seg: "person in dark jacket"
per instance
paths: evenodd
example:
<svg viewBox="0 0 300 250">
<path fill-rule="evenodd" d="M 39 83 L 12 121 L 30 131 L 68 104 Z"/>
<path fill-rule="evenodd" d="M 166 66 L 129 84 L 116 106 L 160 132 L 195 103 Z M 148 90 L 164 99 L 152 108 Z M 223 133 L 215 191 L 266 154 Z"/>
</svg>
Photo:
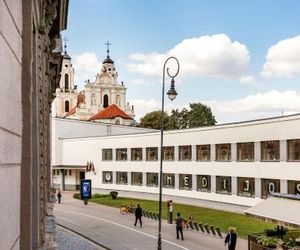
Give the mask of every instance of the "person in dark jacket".
<svg viewBox="0 0 300 250">
<path fill-rule="evenodd" d="M 181 238 L 182 242 L 184 240 L 183 235 L 183 220 L 180 215 L 180 213 L 177 213 L 176 222 L 176 231 L 177 239 L 179 239 L 179 232 L 181 236 Z"/>
<path fill-rule="evenodd" d="M 135 210 L 135 215 L 136 219 L 134 225 L 135 226 L 136 226 L 138 219 L 140 223 L 140 227 L 142 227 L 142 219 L 141 221 L 142 213 L 142 209 L 139 204 L 137 204 L 137 208 Z"/>
<path fill-rule="evenodd" d="M 57 195 L 58 203 L 62 202 L 61 201 L 61 199 L 62 195 L 59 189 Z"/>
<path fill-rule="evenodd" d="M 237 234 L 235 232 L 235 228 L 233 227 L 229 227 L 227 237 L 226 235 L 225 242 L 225 246 L 228 242 L 228 250 L 235 250 L 237 238 Z"/>
</svg>

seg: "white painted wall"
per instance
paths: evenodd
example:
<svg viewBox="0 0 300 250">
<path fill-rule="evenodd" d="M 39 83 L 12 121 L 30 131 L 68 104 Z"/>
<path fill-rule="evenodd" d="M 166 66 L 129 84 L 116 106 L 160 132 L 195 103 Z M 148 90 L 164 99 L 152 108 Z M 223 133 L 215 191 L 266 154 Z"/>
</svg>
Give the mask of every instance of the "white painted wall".
<svg viewBox="0 0 300 250">
<path fill-rule="evenodd" d="M 160 144 L 160 132 L 154 132 L 150 133 L 122 135 L 106 137 L 101 137 L 66 139 L 60 140 L 60 149 L 61 153 L 60 157 L 56 162 L 57 165 L 85 165 L 87 161 L 94 161 L 97 175 L 87 173 L 86 178 L 91 178 L 93 181 L 93 188 L 99 188 L 116 189 L 158 193 L 158 188 L 154 187 L 124 185 L 108 184 L 102 184 L 102 171 L 153 172 L 159 172 L 159 161 L 144 161 L 139 162 L 125 161 L 102 161 L 102 148 L 129 148 L 140 147 L 158 147 Z M 229 143 L 234 144 L 238 142 L 255 142 L 255 146 L 258 146 L 260 141 L 271 140 L 278 140 L 285 141 L 288 139 L 300 139 L 300 114 L 291 116 L 248 122 L 214 126 L 202 128 L 171 131 L 164 132 L 164 146 L 175 146 L 175 152 L 178 152 L 177 146 L 186 145 L 211 144 L 213 149 L 215 144 L 224 143 Z M 214 162 L 181 161 L 163 162 L 163 172 L 179 174 L 181 173 L 197 175 L 198 174 L 214 176 L 223 176 L 265 178 L 271 178 L 285 180 L 300 180 L 300 163 L 283 161 L 277 162 L 261 162 L 259 158 L 255 157 L 256 161 L 252 162 Z M 233 195 L 229 195 L 172 189 L 164 189 L 164 193 L 169 194 L 234 203 L 245 205 L 253 205 L 260 201 L 260 198 L 250 198 Z M 259 187 L 256 187 L 256 193 L 259 194 Z M 259 151 L 255 148 L 255 152 Z"/>
</svg>

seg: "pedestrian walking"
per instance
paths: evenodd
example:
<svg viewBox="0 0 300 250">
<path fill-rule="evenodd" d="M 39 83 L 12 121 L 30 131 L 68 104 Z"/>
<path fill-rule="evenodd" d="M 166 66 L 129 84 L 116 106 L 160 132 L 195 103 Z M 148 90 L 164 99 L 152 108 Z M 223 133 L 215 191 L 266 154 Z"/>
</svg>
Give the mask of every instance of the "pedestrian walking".
<svg viewBox="0 0 300 250">
<path fill-rule="evenodd" d="M 237 238 L 237 235 L 235 231 L 236 231 L 234 227 L 229 227 L 228 229 L 228 233 L 225 239 L 225 246 L 228 242 L 228 250 L 235 250 Z"/>
<path fill-rule="evenodd" d="M 137 204 L 137 208 L 135 210 L 135 217 L 136 217 L 135 221 L 134 226 L 136 226 L 138 219 L 140 223 L 140 227 L 142 227 L 142 219 L 141 221 L 142 213 L 142 209 L 139 204 Z"/>
<path fill-rule="evenodd" d="M 183 241 L 184 240 L 183 235 L 183 220 L 181 216 L 180 217 L 180 213 L 177 213 L 176 222 L 176 231 L 177 239 L 179 239 L 179 232 L 181 236 L 181 240 Z"/>
<path fill-rule="evenodd" d="M 61 201 L 62 195 L 59 189 L 57 195 L 58 203 L 62 202 Z"/>
</svg>

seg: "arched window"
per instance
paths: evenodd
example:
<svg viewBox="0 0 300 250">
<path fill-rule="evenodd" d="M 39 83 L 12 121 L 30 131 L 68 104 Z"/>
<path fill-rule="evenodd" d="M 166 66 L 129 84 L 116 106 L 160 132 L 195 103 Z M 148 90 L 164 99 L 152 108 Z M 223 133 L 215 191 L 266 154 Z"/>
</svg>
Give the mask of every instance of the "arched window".
<svg viewBox="0 0 300 250">
<path fill-rule="evenodd" d="M 69 90 L 69 77 L 67 73 L 66 73 L 64 77 L 65 77 L 65 82 L 64 80 L 65 84 L 65 91 Z"/>
<path fill-rule="evenodd" d="M 120 119 L 116 119 L 115 122 L 116 125 L 120 125 L 121 124 Z"/>
<path fill-rule="evenodd" d="M 108 95 L 105 94 L 104 97 L 103 107 L 105 108 L 109 106 Z"/>
<path fill-rule="evenodd" d="M 65 101 L 65 112 L 69 112 L 69 101 Z"/>
</svg>

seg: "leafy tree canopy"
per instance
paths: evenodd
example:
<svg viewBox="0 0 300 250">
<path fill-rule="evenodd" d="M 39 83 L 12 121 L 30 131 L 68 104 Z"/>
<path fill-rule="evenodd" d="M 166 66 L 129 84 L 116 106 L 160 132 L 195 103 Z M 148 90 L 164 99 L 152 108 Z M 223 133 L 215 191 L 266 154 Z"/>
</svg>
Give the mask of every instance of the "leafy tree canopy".
<svg viewBox="0 0 300 250">
<path fill-rule="evenodd" d="M 169 116 L 167 112 L 164 112 L 164 130 L 177 129 L 192 128 L 204 126 L 215 125 L 216 121 L 214 116 L 209 106 L 199 103 L 189 103 L 189 109 L 183 108 L 180 112 L 178 109 L 172 110 Z M 140 126 L 147 128 L 160 129 L 161 125 L 161 111 L 154 111 L 149 113 L 148 113 L 143 117 L 141 119 Z"/>
</svg>

